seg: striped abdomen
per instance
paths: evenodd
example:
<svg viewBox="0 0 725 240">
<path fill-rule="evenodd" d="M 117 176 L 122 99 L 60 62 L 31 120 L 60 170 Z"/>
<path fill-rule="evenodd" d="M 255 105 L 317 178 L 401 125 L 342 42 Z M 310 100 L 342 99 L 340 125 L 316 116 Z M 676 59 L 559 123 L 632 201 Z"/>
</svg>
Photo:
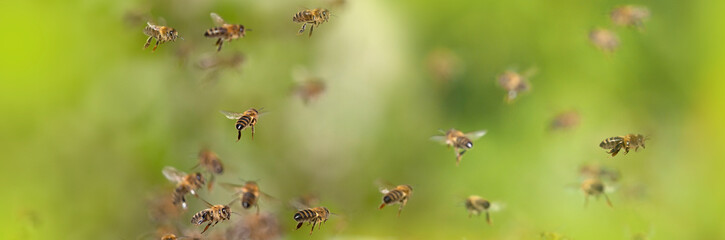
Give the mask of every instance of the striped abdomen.
<svg viewBox="0 0 725 240">
<path fill-rule="evenodd" d="M 304 11 L 299 12 L 293 16 L 293 21 L 296 22 L 310 22 L 314 21 L 314 16 L 309 9 Z"/>
<path fill-rule="evenodd" d="M 227 33 L 227 29 L 223 27 L 213 27 L 215 28 L 208 29 L 204 34 L 205 37 L 215 38 L 218 37 L 222 37 L 226 35 Z"/>
<path fill-rule="evenodd" d="M 400 190 L 396 189 L 394 189 L 387 193 L 383 198 L 383 200 L 385 204 L 389 204 L 401 201 L 401 200 L 407 195 Z"/>
<path fill-rule="evenodd" d="M 472 141 L 469 138 L 461 136 L 455 139 L 455 146 L 462 148 L 469 149 L 473 147 Z"/>
<path fill-rule="evenodd" d="M 312 221 L 313 220 L 318 217 L 318 214 L 310 209 L 307 209 L 299 211 L 294 215 L 294 220 L 298 222 Z"/>
<path fill-rule="evenodd" d="M 209 220 L 210 220 L 211 214 L 210 214 L 208 209 L 206 209 L 197 213 L 192 217 L 191 222 L 192 224 L 199 225 Z"/>
<path fill-rule="evenodd" d="M 241 204 L 244 209 L 247 209 L 256 204 L 258 198 L 257 197 L 254 193 L 250 192 L 245 192 L 242 196 Z"/>
<path fill-rule="evenodd" d="M 610 149 L 614 148 L 623 141 L 623 138 L 621 137 L 610 137 L 601 142 L 599 146 L 602 148 L 606 149 Z"/>
<path fill-rule="evenodd" d="M 236 124 L 236 128 L 239 130 L 241 130 L 248 126 L 252 121 L 254 119 L 247 115 L 243 115 L 245 116 L 240 117 L 237 122 Z"/>
</svg>

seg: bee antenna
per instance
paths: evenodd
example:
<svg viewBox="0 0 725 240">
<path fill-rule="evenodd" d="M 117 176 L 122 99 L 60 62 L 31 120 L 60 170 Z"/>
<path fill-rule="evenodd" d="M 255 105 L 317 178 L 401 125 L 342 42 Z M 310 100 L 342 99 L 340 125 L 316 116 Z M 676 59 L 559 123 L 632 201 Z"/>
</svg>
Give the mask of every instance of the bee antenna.
<svg viewBox="0 0 725 240">
<path fill-rule="evenodd" d="M 226 205 L 229 206 L 233 204 L 234 203 L 240 199 L 238 198 L 233 199 L 231 202 L 230 202 Z"/>
<path fill-rule="evenodd" d="M 198 196 L 196 197 L 201 200 L 209 206 L 210 206 L 210 207 L 214 205 L 210 203 L 204 199 Z"/>
<path fill-rule="evenodd" d="M 182 40 L 186 40 L 181 36 L 178 37 Z"/>
</svg>

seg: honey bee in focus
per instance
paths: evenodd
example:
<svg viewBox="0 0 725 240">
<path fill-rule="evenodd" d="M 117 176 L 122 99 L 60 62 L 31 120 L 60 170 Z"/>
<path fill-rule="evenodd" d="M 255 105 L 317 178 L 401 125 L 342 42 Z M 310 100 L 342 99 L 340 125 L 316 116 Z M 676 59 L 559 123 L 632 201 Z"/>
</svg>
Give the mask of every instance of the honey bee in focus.
<svg viewBox="0 0 725 240">
<path fill-rule="evenodd" d="M 152 39 L 156 39 L 156 42 L 152 52 L 156 50 L 160 43 L 171 42 L 175 41 L 177 37 L 178 38 L 184 39 L 180 37 L 179 38 L 178 33 L 175 29 L 170 27 L 151 24 L 149 21 L 143 31 L 145 35 L 149 36 L 144 46 L 144 50 L 150 46 Z"/>
<path fill-rule="evenodd" d="M 456 154 L 456 165 L 459 164 L 463 154 L 469 149 L 473 147 L 472 141 L 474 141 L 485 135 L 487 131 L 483 130 L 467 133 L 465 134 L 458 130 L 452 128 L 445 132 L 441 131 L 444 135 L 435 136 L 431 137 L 431 140 L 442 143 L 446 144 L 450 148 L 452 145 Z M 462 151 L 458 152 L 460 148 Z"/>
<path fill-rule="evenodd" d="M 610 207 L 614 207 L 613 206 L 610 200 L 606 194 L 606 187 L 604 183 L 600 179 L 594 178 L 589 178 L 584 180 L 581 184 L 581 189 L 585 194 L 585 207 L 588 203 L 589 196 L 593 196 L 597 198 L 601 195 L 605 196 L 607 203 Z"/>
<path fill-rule="evenodd" d="M 566 111 L 568 112 L 563 112 L 555 116 L 550 125 L 550 129 L 553 130 L 557 130 L 570 129 L 576 127 L 580 122 L 580 116 L 577 111 Z"/>
<path fill-rule="evenodd" d="M 641 29 L 644 23 L 650 16 L 650 10 L 646 7 L 642 6 L 624 5 L 626 6 L 615 7 L 611 12 L 610 17 L 612 21 L 615 25 L 623 26 L 634 27 Z"/>
<path fill-rule="evenodd" d="M 258 184 L 254 181 L 246 181 L 243 185 L 227 183 L 222 184 L 226 188 L 235 191 L 235 194 L 238 195 L 240 202 L 241 200 L 241 205 L 244 209 L 248 209 L 253 206 L 257 209 L 257 214 L 259 214 L 259 208 L 258 201 L 260 196 L 264 196 L 269 197 L 268 195 L 260 191 Z"/>
<path fill-rule="evenodd" d="M 230 220 L 231 214 L 232 213 L 229 205 L 235 201 L 236 199 L 226 205 L 213 205 L 206 201 L 206 200 L 201 199 L 206 203 L 209 208 L 203 210 L 193 215 L 191 219 L 191 223 L 195 225 L 200 225 L 206 222 L 209 222 L 201 233 L 203 234 L 209 227 L 217 224 L 218 222 L 226 220 Z"/>
<path fill-rule="evenodd" d="M 163 175 L 171 182 L 177 184 L 173 196 L 174 200 L 173 201 L 174 205 L 181 203 L 183 208 L 186 209 L 187 205 L 185 200 L 185 196 L 188 192 L 196 196 L 196 191 L 204 186 L 205 182 L 203 177 L 201 173 L 187 174 L 169 166 L 165 166 L 162 171 Z"/>
<path fill-rule="evenodd" d="M 296 222 L 298 222 L 295 230 L 299 229 L 305 222 L 313 224 L 311 229 L 310 234 L 311 235 L 314 229 L 315 225 L 319 223 L 321 227 L 321 225 L 326 222 L 331 214 L 328 208 L 324 207 L 316 207 L 312 208 L 302 209 L 295 213 L 293 217 Z"/>
<path fill-rule="evenodd" d="M 611 53 L 615 51 L 619 46 L 620 42 L 619 38 L 616 33 L 606 29 L 592 29 L 589 34 L 589 39 L 591 43 L 601 50 L 607 53 Z"/>
<path fill-rule="evenodd" d="M 203 149 L 199 152 L 198 159 L 199 157 L 199 162 L 197 166 L 200 166 L 209 172 L 211 176 L 210 176 L 207 188 L 210 192 L 212 189 L 213 183 L 216 175 L 221 175 L 224 170 L 223 165 L 217 154 L 207 149 Z"/>
<path fill-rule="evenodd" d="M 212 19 L 218 26 L 207 30 L 204 34 L 205 37 L 210 38 L 218 38 L 215 44 L 217 47 L 217 51 L 220 51 L 222 47 L 224 41 L 230 41 L 236 39 L 245 37 L 246 32 L 252 29 L 246 29 L 243 25 L 239 24 L 229 24 L 224 21 L 218 14 L 212 12 L 210 15 Z"/>
<path fill-rule="evenodd" d="M 508 92 L 504 100 L 508 103 L 511 103 L 516 99 L 519 94 L 525 91 L 529 91 L 531 89 L 531 85 L 528 79 L 533 76 L 536 70 L 532 68 L 521 74 L 517 72 L 513 71 L 507 71 L 502 74 L 497 78 L 499 86 Z"/>
<path fill-rule="evenodd" d="M 300 23 L 304 23 L 298 33 L 298 34 L 302 34 L 305 30 L 307 24 L 311 24 L 309 33 L 309 37 L 311 37 L 314 27 L 318 26 L 323 23 L 328 21 L 330 16 L 330 11 L 326 9 L 322 8 L 317 8 L 315 9 L 310 9 L 301 11 L 297 13 L 293 16 L 293 22 Z"/>
<path fill-rule="evenodd" d="M 386 205 L 390 205 L 400 203 L 400 206 L 397 214 L 399 217 L 403 208 L 407 203 L 408 200 L 412 193 L 412 187 L 409 185 L 399 185 L 391 189 L 385 187 L 381 187 L 380 192 L 384 195 L 382 200 L 383 202 L 379 207 L 379 209 L 383 209 Z"/>
<path fill-rule="evenodd" d="M 639 147 L 645 148 L 645 142 L 648 138 L 640 134 L 626 134 L 628 135 L 607 138 L 601 142 L 599 146 L 604 149 L 609 149 L 608 154 L 611 154 L 612 157 L 616 156 L 621 149 L 625 150 L 626 155 L 632 147 L 637 152 Z"/>
<path fill-rule="evenodd" d="M 258 110 L 254 108 L 250 108 L 250 109 L 242 113 L 231 112 L 225 111 L 220 112 L 228 118 L 237 120 L 235 126 L 238 131 L 238 142 L 241 138 L 241 132 L 248 127 L 252 128 L 251 129 L 252 141 L 253 139 L 255 130 L 255 126 L 257 122 L 258 117 L 260 114 Z"/>
<path fill-rule="evenodd" d="M 466 198 L 465 202 L 465 206 L 469 214 L 469 218 L 474 214 L 478 216 L 483 212 L 485 212 L 486 220 L 489 225 L 493 224 L 491 219 L 489 211 L 493 210 L 497 207 L 489 201 L 480 197 L 480 196 L 473 195 Z"/>
</svg>

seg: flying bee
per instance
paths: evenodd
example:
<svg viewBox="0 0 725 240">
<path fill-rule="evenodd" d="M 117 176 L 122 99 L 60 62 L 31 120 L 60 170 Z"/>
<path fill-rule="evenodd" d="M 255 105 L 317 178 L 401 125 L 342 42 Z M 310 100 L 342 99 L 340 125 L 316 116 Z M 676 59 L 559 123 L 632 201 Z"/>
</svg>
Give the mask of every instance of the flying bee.
<svg viewBox="0 0 725 240">
<path fill-rule="evenodd" d="M 299 229 L 305 222 L 313 224 L 311 229 L 310 234 L 311 235 L 314 229 L 315 225 L 319 223 L 321 228 L 322 224 L 326 222 L 331 214 L 328 208 L 324 207 L 316 207 L 312 208 L 302 209 L 295 213 L 293 217 L 296 222 L 298 222 L 295 230 Z"/>
<path fill-rule="evenodd" d="M 228 239 L 239 239 L 262 240 L 267 240 L 280 239 L 282 229 L 274 215 L 269 213 L 263 213 L 258 215 L 247 215 L 233 225 L 227 228 L 226 235 Z"/>
<path fill-rule="evenodd" d="M 223 165 L 217 154 L 207 149 L 202 149 L 199 153 L 199 162 L 196 166 L 200 166 L 206 170 L 211 173 L 207 187 L 209 191 L 211 191 L 215 177 L 215 175 L 221 175 L 223 172 Z"/>
<path fill-rule="evenodd" d="M 606 153 L 611 154 L 612 157 L 616 156 L 621 149 L 625 149 L 625 154 L 628 153 L 631 148 L 634 148 L 635 151 L 638 151 L 639 147 L 645 148 L 645 142 L 648 138 L 640 134 L 626 134 L 628 135 L 607 138 L 601 142 L 599 146 L 604 149 L 611 149 Z"/>
<path fill-rule="evenodd" d="M 185 195 L 188 193 L 197 196 L 196 191 L 204 186 L 205 182 L 203 177 L 201 173 L 197 172 L 192 174 L 187 174 L 169 166 L 165 166 L 162 171 L 163 175 L 170 181 L 177 184 L 174 192 L 173 199 L 174 197 L 173 203 L 177 206 L 180 202 L 185 210 L 187 206 L 185 199 Z"/>
<path fill-rule="evenodd" d="M 535 74 L 536 71 L 535 68 L 531 68 L 524 73 L 520 73 L 513 71 L 507 71 L 502 74 L 497 78 L 499 86 L 508 92 L 504 100 L 508 103 L 512 103 L 519 94 L 525 91 L 529 91 L 531 89 L 531 85 L 528 79 Z"/>
<path fill-rule="evenodd" d="M 440 131 L 445 134 L 431 137 L 431 140 L 439 142 L 446 144 L 450 148 L 451 146 L 454 147 L 454 151 L 456 154 L 456 165 L 459 164 L 462 156 L 467 150 L 473 147 L 472 141 L 476 140 L 485 135 L 487 131 L 483 130 L 467 133 L 465 134 L 458 130 L 452 128 L 446 132 Z M 458 152 L 460 148 L 462 151 Z"/>
<path fill-rule="evenodd" d="M 322 8 L 317 8 L 315 9 L 310 9 L 301 11 L 297 13 L 293 16 L 293 22 L 300 23 L 304 23 L 298 33 L 298 34 L 302 34 L 305 30 L 307 24 L 311 24 L 309 33 L 309 37 L 311 37 L 314 27 L 318 26 L 323 23 L 328 21 L 330 16 L 330 11 L 326 9 Z"/>
<path fill-rule="evenodd" d="M 647 7 L 641 6 L 626 5 L 614 8 L 610 14 L 610 18 L 615 25 L 624 26 L 635 27 L 641 29 L 645 20 L 647 20 L 650 16 L 650 12 Z"/>
<path fill-rule="evenodd" d="M 600 179 L 596 178 L 588 178 L 583 181 L 581 185 L 581 189 L 585 194 L 585 207 L 588 203 L 589 196 L 595 196 L 597 199 L 601 194 L 606 198 L 607 203 L 610 207 L 614 207 L 613 206 L 610 200 L 606 194 L 606 187 Z"/>
<path fill-rule="evenodd" d="M 381 187 L 380 192 L 384 194 L 383 199 L 383 203 L 379 207 L 379 209 L 383 209 L 386 205 L 390 205 L 400 203 L 400 206 L 397 214 L 399 217 L 403 208 L 407 203 L 408 200 L 412 193 L 412 187 L 409 185 L 399 185 L 391 189 L 385 187 Z"/>
<path fill-rule="evenodd" d="M 593 178 L 604 179 L 609 181 L 614 182 L 618 181 L 621 176 L 620 171 L 616 169 L 595 164 L 589 164 L 587 165 L 581 165 L 579 172 L 581 177 L 585 179 L 588 178 Z"/>
<path fill-rule="evenodd" d="M 217 51 L 220 51 L 222 47 L 224 41 L 229 41 L 240 38 L 244 37 L 247 31 L 251 31 L 251 29 L 246 29 L 243 25 L 239 24 L 229 24 L 224 21 L 218 14 L 212 12 L 210 15 L 212 19 L 218 26 L 207 30 L 204 34 L 205 37 L 210 38 L 219 38 L 215 44 L 217 47 Z"/>
<path fill-rule="evenodd" d="M 256 209 L 259 215 L 259 208 L 258 201 L 261 195 L 270 198 L 268 195 L 260 191 L 258 184 L 254 181 L 246 181 L 243 185 L 227 183 L 223 183 L 222 185 L 229 189 L 233 190 L 238 197 L 241 202 L 241 206 L 245 209 L 250 209 L 253 205 Z"/>
<path fill-rule="evenodd" d="M 566 111 L 568 112 L 563 112 L 555 116 L 550 125 L 550 130 L 568 129 L 572 128 L 578 125 L 580 121 L 580 116 L 577 111 Z"/>
<path fill-rule="evenodd" d="M 206 201 L 206 200 L 201 199 L 206 203 L 209 208 L 203 210 L 193 215 L 191 219 L 191 223 L 195 225 L 200 225 L 206 222 L 209 222 L 201 233 L 203 234 L 209 227 L 217 224 L 218 222 L 226 220 L 230 220 L 231 214 L 232 212 L 229 206 L 233 203 L 236 199 L 232 201 L 226 205 L 213 205 Z"/>
<path fill-rule="evenodd" d="M 232 119 L 237 119 L 235 126 L 238 131 L 238 142 L 241 138 L 241 132 L 248 127 L 252 128 L 251 129 L 252 141 L 254 134 L 255 130 L 255 126 L 257 122 L 258 117 L 260 114 L 258 110 L 254 108 L 250 108 L 250 109 L 242 113 L 231 112 L 225 111 L 221 111 L 227 118 Z"/>
<path fill-rule="evenodd" d="M 589 34 L 589 38 L 590 42 L 598 48 L 606 53 L 611 53 L 615 51 L 619 47 L 620 43 L 619 36 L 618 38 L 617 34 L 609 30 L 599 28 L 591 30 Z"/>
<path fill-rule="evenodd" d="M 478 216 L 484 211 L 486 215 L 486 220 L 489 225 L 493 224 L 490 217 L 489 211 L 493 206 L 491 202 L 487 200 L 480 197 L 480 196 L 473 195 L 466 198 L 465 202 L 465 206 L 469 213 L 469 218 L 474 214 Z"/>
<path fill-rule="evenodd" d="M 178 38 L 184 39 L 178 36 L 178 32 L 173 28 L 170 27 L 151 24 L 149 21 L 143 31 L 145 35 L 149 36 L 144 46 L 145 50 L 151 43 L 152 39 L 156 39 L 156 42 L 152 52 L 156 50 L 160 43 L 171 42 L 175 41 L 177 37 Z"/>
<path fill-rule="evenodd" d="M 297 67 L 292 72 L 292 77 L 297 83 L 292 92 L 298 96 L 302 99 L 304 104 L 308 104 L 312 100 L 314 100 L 324 93 L 326 87 L 325 83 L 322 78 L 311 75 L 306 69 L 302 67 Z"/>
<path fill-rule="evenodd" d="M 431 76 L 439 83 L 445 83 L 449 82 L 454 79 L 458 76 L 463 72 L 463 64 L 461 59 L 455 52 L 450 49 L 446 48 L 439 48 L 434 50 L 433 50 L 428 54 L 426 62 L 428 70 Z"/>
</svg>

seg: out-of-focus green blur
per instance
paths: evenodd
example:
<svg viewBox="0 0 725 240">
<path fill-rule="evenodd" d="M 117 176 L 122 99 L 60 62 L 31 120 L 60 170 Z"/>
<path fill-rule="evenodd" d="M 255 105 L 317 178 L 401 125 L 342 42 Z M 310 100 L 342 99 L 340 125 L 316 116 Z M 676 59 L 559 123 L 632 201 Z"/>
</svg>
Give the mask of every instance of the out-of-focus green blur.
<svg viewBox="0 0 725 240">
<path fill-rule="evenodd" d="M 259 179 L 260 187 L 278 201 L 262 201 L 261 208 L 276 215 L 287 239 L 310 239 L 306 227 L 294 232 L 293 210 L 284 206 L 289 198 L 316 192 L 324 205 L 337 214 L 311 236 L 315 239 L 538 239 L 541 232 L 554 232 L 576 239 L 629 239 L 637 233 L 648 233 L 652 239 L 725 239 L 725 207 L 723 138 L 725 134 L 725 57 L 723 1 L 419 1 L 347 0 L 343 5 L 327 1 L 207 1 L 203 0 L 105 1 L 71 1 L 1 1 L 0 17 L 3 27 L 0 48 L 1 147 L 3 155 L 0 239 L 140 239 L 156 230 L 147 210 L 149 199 L 159 193 L 172 193 L 173 186 L 160 173 L 165 165 L 192 172 L 197 151 L 205 145 L 219 154 L 228 169 L 217 181 L 226 182 Z M 584 196 L 578 189 L 578 167 L 589 162 L 618 168 L 623 173 L 616 192 L 609 193 L 614 208 L 592 198 L 585 209 Z M 453 151 L 428 139 L 451 126 L 463 131 L 488 130 L 456 167 Z M 214 39 L 205 39 L 202 33 L 214 25 L 209 16 L 210 11 L 252 29 L 245 38 L 226 43 L 220 53 L 215 53 Z M 496 77 L 507 70 L 538 70 L 530 79 L 533 88 L 510 104 L 503 103 L 505 92 L 496 83 Z M 163 19 L 185 39 L 163 44 L 155 51 L 143 50 L 145 15 Z M 399 218 L 396 205 L 377 211 L 382 196 L 374 183 L 377 179 L 412 185 L 415 191 Z M 597 145 L 606 137 L 638 132 L 650 136 L 646 149 L 610 157 Z M 641 29 L 613 26 L 608 12 L 624 3 L 647 6 L 653 14 Z M 263 107 L 268 113 L 260 118 L 253 142 L 248 129 L 237 143 L 233 120 L 226 119 L 218 110 L 243 111 L 251 107 Z M 296 83 L 295 69 L 307 69 L 308 74 L 325 80 L 326 93 L 306 105 L 290 92 Z M 300 26 L 290 20 L 295 13 L 307 7 L 328 7 L 334 16 L 308 36 L 296 34 Z M 481 217 L 468 218 L 462 203 L 464 197 L 475 194 L 502 204 L 503 210 L 492 213 L 492 227 Z M 617 32 L 622 43 L 614 53 L 603 53 L 588 41 L 588 32 L 597 26 Z M 214 72 L 197 67 L 200 60 L 217 55 L 226 56 L 240 51 L 245 57 L 241 67 Z M 548 126 L 557 113 L 576 109 L 582 123 L 568 131 L 549 131 Z M 451 78 L 440 78 L 430 66 L 440 56 L 452 58 Z M 206 206 L 198 199 L 188 196 L 190 208 L 178 222 L 179 227 L 202 230 L 189 224 L 190 215 Z M 217 204 L 232 200 L 231 193 L 217 186 L 211 194 L 202 189 L 201 196 Z M 232 221 L 220 223 L 209 230 L 222 232 L 241 216 L 232 215 Z M 233 210 L 245 215 L 252 213 L 234 205 Z"/>
</svg>

